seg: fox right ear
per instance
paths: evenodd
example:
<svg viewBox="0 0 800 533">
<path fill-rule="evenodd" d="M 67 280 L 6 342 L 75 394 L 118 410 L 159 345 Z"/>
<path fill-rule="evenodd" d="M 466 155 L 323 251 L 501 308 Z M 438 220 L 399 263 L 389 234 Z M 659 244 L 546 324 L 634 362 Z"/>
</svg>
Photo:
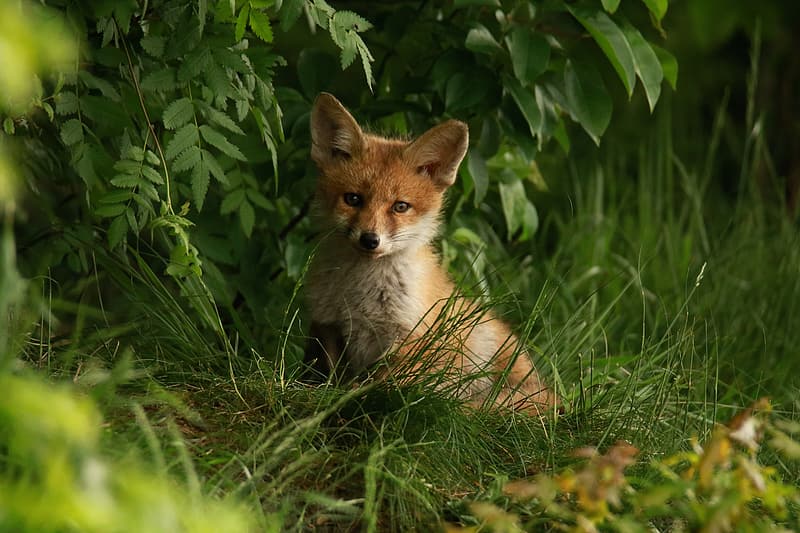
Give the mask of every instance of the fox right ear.
<svg viewBox="0 0 800 533">
<path fill-rule="evenodd" d="M 360 127 L 352 116 L 334 96 L 328 93 L 320 93 L 314 103 L 311 115 L 311 133 L 312 141 L 311 156 L 317 165 L 323 166 L 337 159 L 347 159 L 357 154 L 363 146 L 363 134 Z"/>
</svg>

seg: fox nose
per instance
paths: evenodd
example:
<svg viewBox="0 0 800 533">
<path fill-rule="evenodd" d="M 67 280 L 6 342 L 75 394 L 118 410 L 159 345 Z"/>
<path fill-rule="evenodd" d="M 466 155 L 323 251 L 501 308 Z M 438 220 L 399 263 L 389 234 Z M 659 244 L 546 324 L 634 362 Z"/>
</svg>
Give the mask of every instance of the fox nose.
<svg viewBox="0 0 800 533">
<path fill-rule="evenodd" d="M 366 250 L 374 250 L 379 247 L 380 241 L 379 236 L 375 233 L 364 233 L 360 236 L 359 240 L 360 246 Z"/>
</svg>

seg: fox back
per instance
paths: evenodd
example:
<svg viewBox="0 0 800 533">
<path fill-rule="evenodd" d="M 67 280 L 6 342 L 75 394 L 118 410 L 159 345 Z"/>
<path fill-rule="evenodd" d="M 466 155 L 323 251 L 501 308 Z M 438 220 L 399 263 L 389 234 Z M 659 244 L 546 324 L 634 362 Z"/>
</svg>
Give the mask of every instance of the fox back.
<svg viewBox="0 0 800 533">
<path fill-rule="evenodd" d="M 432 243 L 438 232 L 445 191 L 453 184 L 468 146 L 468 129 L 462 122 L 451 120 L 434 127 L 412 142 L 390 139 L 364 133 L 352 116 L 333 96 L 323 93 L 316 100 L 311 115 L 312 157 L 320 170 L 315 197 L 315 213 L 325 232 L 313 260 L 306 284 L 312 320 L 306 363 L 324 377 L 332 373 L 356 376 L 390 353 L 389 372 L 444 371 L 459 377 L 473 377 L 460 395 L 474 402 L 481 401 L 500 379 L 504 390 L 497 401 L 536 408 L 552 404 L 553 397 L 542 385 L 525 352 L 521 353 L 517 340 L 503 322 L 482 313 L 474 303 L 462 300 L 454 306 L 455 287 L 441 266 Z M 479 316 L 468 324 L 448 324 L 446 336 L 438 331 L 432 344 L 430 330 L 454 320 L 455 314 Z"/>
</svg>

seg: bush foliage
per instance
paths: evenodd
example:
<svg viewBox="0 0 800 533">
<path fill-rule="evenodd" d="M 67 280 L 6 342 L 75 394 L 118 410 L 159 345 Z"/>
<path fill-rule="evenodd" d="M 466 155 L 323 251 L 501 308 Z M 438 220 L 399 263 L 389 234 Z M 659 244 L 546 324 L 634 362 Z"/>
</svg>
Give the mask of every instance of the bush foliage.
<svg viewBox="0 0 800 533">
<path fill-rule="evenodd" d="M 718 116 L 710 141 L 691 139 L 704 156 L 700 171 L 685 166 L 672 150 L 670 94 L 677 84 L 678 62 L 665 48 L 668 0 L 481 0 L 370 2 L 310 0 L 50 0 L 0 5 L 0 217 L 0 403 L 0 529 L 108 531 L 365 529 L 541 530 L 729 530 L 798 527 L 797 425 L 761 401 L 724 426 L 713 423 L 762 393 L 758 379 L 730 368 L 763 354 L 789 412 L 797 366 L 790 356 L 800 341 L 788 320 L 800 299 L 796 227 L 757 203 L 733 206 L 737 223 L 721 231 L 707 220 L 706 195 L 722 130 Z M 545 421 L 464 410 L 452 400 L 414 389 L 305 387 L 291 379 L 303 345 L 304 315 L 298 298 L 314 231 L 309 214 L 315 171 L 309 159 L 308 112 L 319 91 L 333 92 L 375 130 L 409 137 L 448 117 L 469 123 L 471 144 L 447 208 L 442 256 L 461 282 L 497 296 L 504 288 L 522 296 L 516 310 L 531 351 L 552 364 L 545 372 L 565 399 L 565 415 Z M 624 182 L 630 149 L 613 147 L 600 165 L 593 150 L 607 135 L 615 107 L 641 107 L 654 120 L 638 141 L 638 178 Z M 748 107 L 742 177 L 764 163 L 760 121 Z M 569 208 L 548 210 L 548 190 L 570 189 Z"/>
<path fill-rule="evenodd" d="M 94 267 L 90 255 L 98 237 L 125 262 L 130 260 L 125 250 L 150 250 L 167 261 L 166 274 L 185 281 L 234 318 L 246 343 L 260 349 L 277 331 L 258 327 L 257 316 L 279 316 L 284 296 L 303 270 L 309 232 L 306 216 L 314 173 L 308 159 L 308 114 L 315 95 L 323 89 L 336 93 L 377 127 L 408 136 L 446 117 L 458 117 L 471 125 L 472 144 L 453 203 L 483 210 L 483 219 L 473 218 L 459 237 L 478 244 L 487 232 L 510 242 L 530 239 L 538 227 L 538 212 L 530 199 L 532 163 L 541 149 L 568 151 L 578 124 L 597 144 L 610 122 L 614 92 L 630 98 L 638 83 L 652 110 L 659 98 L 664 79 L 674 86 L 678 68 L 670 54 L 643 37 L 642 31 L 657 40 L 667 1 L 621 2 L 437 2 L 373 4 L 362 14 L 318 0 L 264 1 L 107 1 L 88 3 L 53 1 L 53 15 L 63 15 L 81 48 L 76 67 L 47 78 L 28 109 L 11 112 L 4 120 L 7 133 L 18 139 L 30 192 L 21 211 L 30 222 L 18 227 L 24 273 L 32 276 L 49 270 L 87 275 Z M 498 160 L 504 171 L 491 172 Z"/>
</svg>

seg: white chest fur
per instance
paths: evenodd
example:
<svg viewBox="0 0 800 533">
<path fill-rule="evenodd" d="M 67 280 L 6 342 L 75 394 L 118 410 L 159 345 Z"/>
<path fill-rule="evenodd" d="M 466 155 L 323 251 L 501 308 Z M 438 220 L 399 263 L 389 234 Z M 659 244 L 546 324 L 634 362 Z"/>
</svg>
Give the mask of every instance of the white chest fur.
<svg viewBox="0 0 800 533">
<path fill-rule="evenodd" d="M 312 309 L 312 320 L 317 323 L 335 325 L 341 329 L 346 347 L 345 353 L 352 370 L 357 374 L 376 361 L 391 348 L 396 341 L 405 337 L 418 323 L 428 310 L 420 293 L 422 280 L 425 276 L 424 267 L 415 261 L 413 255 L 401 253 L 379 258 L 366 257 L 356 252 L 345 253 L 322 249 L 315 258 L 309 278 L 308 296 Z"/>
</svg>

